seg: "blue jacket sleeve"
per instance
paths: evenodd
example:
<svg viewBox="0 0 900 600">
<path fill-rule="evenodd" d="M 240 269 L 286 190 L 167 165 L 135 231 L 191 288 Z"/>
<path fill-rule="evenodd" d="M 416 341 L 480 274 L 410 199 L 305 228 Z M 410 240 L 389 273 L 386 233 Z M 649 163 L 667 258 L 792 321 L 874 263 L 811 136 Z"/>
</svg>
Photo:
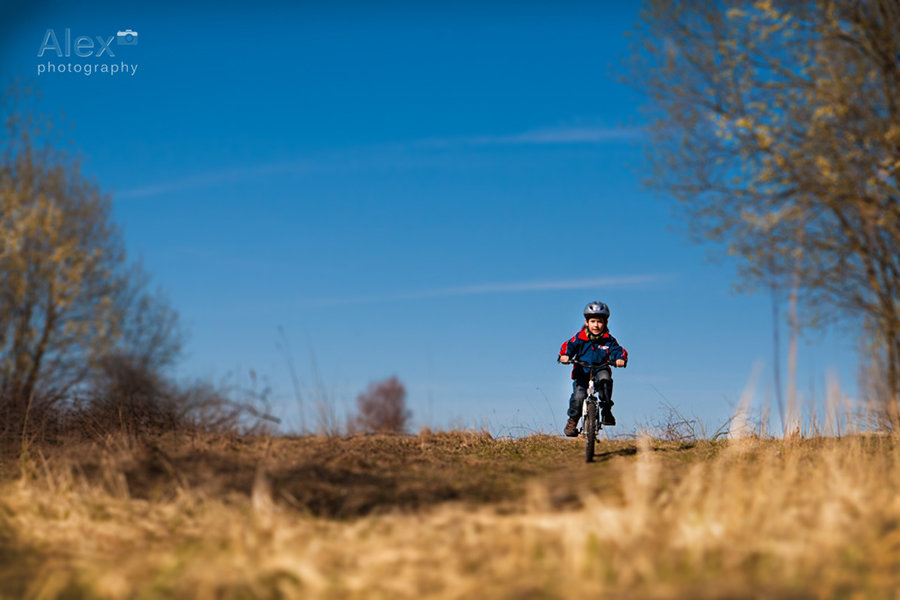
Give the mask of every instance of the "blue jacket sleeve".
<svg viewBox="0 0 900 600">
<path fill-rule="evenodd" d="M 577 358 L 579 349 L 578 346 L 577 334 L 571 338 L 563 343 L 559 352 L 559 356 L 567 355 L 571 358 Z"/>
<path fill-rule="evenodd" d="M 615 338 L 610 333 L 609 350 L 609 354 L 612 361 L 620 359 L 624 360 L 627 365 L 628 359 L 628 354 L 625 348 L 620 345 Z"/>
</svg>

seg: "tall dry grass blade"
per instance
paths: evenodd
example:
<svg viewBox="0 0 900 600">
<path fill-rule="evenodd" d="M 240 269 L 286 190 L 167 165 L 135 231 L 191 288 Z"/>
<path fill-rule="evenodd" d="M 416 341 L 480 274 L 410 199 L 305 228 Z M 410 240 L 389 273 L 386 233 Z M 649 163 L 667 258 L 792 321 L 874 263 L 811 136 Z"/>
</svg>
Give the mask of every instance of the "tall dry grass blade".
<svg viewBox="0 0 900 600">
<path fill-rule="evenodd" d="M 840 396 L 840 383 L 836 372 L 830 369 L 826 375 L 826 390 L 825 425 L 824 434 L 831 436 L 841 437 L 842 433 L 842 416 Z"/>
<path fill-rule="evenodd" d="M 272 495 L 272 487 L 271 482 L 264 466 L 261 464 L 257 467 L 251 492 L 251 505 L 256 515 L 264 519 L 270 519 L 274 511 L 275 507 Z"/>
<path fill-rule="evenodd" d="M 762 361 L 757 361 L 754 365 L 750 376 L 741 396 L 735 413 L 729 428 L 729 439 L 736 440 L 744 438 L 753 435 L 753 428 L 751 420 L 751 411 L 752 401 L 755 394 L 762 369 Z"/>
</svg>

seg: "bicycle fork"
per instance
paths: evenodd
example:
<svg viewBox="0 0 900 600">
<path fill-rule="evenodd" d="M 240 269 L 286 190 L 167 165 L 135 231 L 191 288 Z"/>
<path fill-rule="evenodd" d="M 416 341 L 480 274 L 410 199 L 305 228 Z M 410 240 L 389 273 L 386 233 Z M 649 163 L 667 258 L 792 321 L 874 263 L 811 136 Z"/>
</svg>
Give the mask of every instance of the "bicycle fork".
<svg viewBox="0 0 900 600">
<path fill-rule="evenodd" d="M 589 382 L 586 395 L 583 401 L 582 412 L 582 433 L 587 429 L 587 422 L 589 418 L 589 404 L 593 403 L 597 407 L 593 414 L 597 415 L 599 414 L 600 404 L 596 394 L 595 385 L 592 377 Z M 599 418 L 597 418 L 594 429 L 595 437 L 598 435 L 602 425 Z"/>
</svg>

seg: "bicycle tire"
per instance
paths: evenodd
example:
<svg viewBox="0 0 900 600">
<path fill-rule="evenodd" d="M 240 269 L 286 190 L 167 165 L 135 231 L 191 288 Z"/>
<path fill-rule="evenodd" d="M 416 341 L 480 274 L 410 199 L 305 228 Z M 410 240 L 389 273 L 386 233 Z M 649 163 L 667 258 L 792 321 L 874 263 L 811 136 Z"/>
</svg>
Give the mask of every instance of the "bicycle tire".
<svg viewBox="0 0 900 600">
<path fill-rule="evenodd" d="M 593 462 L 598 421 L 597 416 L 597 402 L 589 401 L 587 405 L 587 413 L 585 417 L 584 429 L 585 439 L 585 459 L 588 463 Z"/>
</svg>

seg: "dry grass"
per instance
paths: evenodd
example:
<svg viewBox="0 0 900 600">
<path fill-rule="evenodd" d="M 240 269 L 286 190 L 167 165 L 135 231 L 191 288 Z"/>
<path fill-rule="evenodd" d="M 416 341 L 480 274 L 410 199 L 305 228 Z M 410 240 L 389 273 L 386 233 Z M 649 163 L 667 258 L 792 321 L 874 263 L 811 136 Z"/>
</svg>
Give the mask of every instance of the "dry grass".
<svg viewBox="0 0 900 600">
<path fill-rule="evenodd" d="M 125 443 L 34 451 L 28 463 L 7 463 L 0 486 L 0 597 L 195 598 L 561 598 L 573 595 L 616 598 L 809 598 L 832 597 L 895 598 L 900 586 L 900 449 L 892 438 L 879 436 L 781 441 L 751 439 L 729 443 L 604 442 L 595 464 L 583 465 L 578 441 L 543 436 L 504 441 L 473 433 L 426 433 L 412 437 L 375 436 L 341 439 L 216 437 L 165 439 L 138 448 Z"/>
</svg>

